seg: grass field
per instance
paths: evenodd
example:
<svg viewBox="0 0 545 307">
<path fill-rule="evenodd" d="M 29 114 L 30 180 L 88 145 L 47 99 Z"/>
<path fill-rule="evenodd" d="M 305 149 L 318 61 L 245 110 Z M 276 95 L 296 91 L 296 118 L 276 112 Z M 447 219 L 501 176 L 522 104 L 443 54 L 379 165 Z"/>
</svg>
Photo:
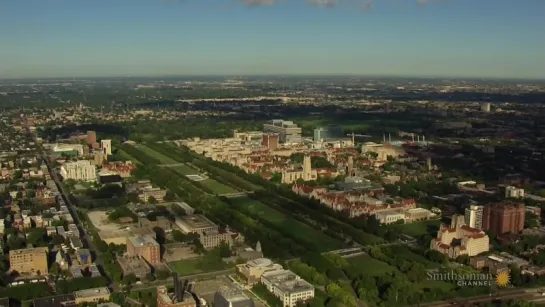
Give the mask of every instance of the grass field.
<svg viewBox="0 0 545 307">
<path fill-rule="evenodd" d="M 218 194 L 224 194 L 235 193 L 240 192 L 233 188 L 218 182 L 212 179 L 205 179 L 207 180 L 197 181 L 201 184 L 209 188 L 213 191 Z"/>
<path fill-rule="evenodd" d="M 237 198 L 230 201 L 237 207 L 243 207 L 247 210 L 255 214 L 260 218 L 273 224 L 278 227 L 282 227 L 291 232 L 293 236 L 299 239 L 316 244 L 322 251 L 328 251 L 338 249 L 342 247 L 342 243 L 305 224 L 295 220 L 276 210 L 258 201 L 248 198 Z"/>
<path fill-rule="evenodd" d="M 350 264 L 359 272 L 367 274 L 373 276 L 380 276 L 385 274 L 389 274 L 398 270 L 394 267 L 384 262 L 374 259 L 367 255 L 362 255 L 354 257 L 347 259 Z"/>
<path fill-rule="evenodd" d="M 224 263 L 219 255 L 219 251 L 214 250 L 209 252 L 203 256 L 195 259 L 190 259 L 177 261 L 168 263 L 168 267 L 169 266 L 173 272 L 177 272 L 180 276 L 184 276 L 197 274 L 218 271 L 223 270 L 228 268 L 228 265 Z"/>
<path fill-rule="evenodd" d="M 155 159 L 159 160 L 160 163 L 165 164 L 178 164 L 179 162 L 172 159 L 147 147 L 143 145 L 135 147 L 138 149 L 151 157 L 155 158 Z"/>
<path fill-rule="evenodd" d="M 420 237 L 429 234 L 436 235 L 440 225 L 440 220 L 429 220 L 425 221 L 408 224 L 400 224 L 387 226 L 392 228 L 410 236 L 416 237 Z"/>
<path fill-rule="evenodd" d="M 214 193 L 221 194 L 235 193 L 239 191 L 216 181 L 212 179 L 207 179 L 199 182 L 201 184 L 211 189 Z M 158 160 L 163 164 L 180 164 L 180 162 L 172 159 L 145 146 L 138 146 L 137 148 L 147 155 L 154 158 Z M 184 175 L 198 174 L 198 172 L 192 168 L 186 165 L 178 165 L 171 168 L 181 175 L 186 176 Z"/>
<path fill-rule="evenodd" d="M 178 165 L 170 168 L 181 174 L 186 175 L 199 175 L 199 172 L 189 166 L 185 165 Z"/>
</svg>

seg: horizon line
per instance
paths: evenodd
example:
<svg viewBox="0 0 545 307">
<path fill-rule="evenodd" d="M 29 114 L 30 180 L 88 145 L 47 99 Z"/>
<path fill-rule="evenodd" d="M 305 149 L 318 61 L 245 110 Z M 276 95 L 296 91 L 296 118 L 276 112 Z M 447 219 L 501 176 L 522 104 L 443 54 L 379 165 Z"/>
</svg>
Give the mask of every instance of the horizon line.
<svg viewBox="0 0 545 307">
<path fill-rule="evenodd" d="M 508 80 L 541 81 L 545 81 L 545 77 L 502 77 L 480 76 L 444 76 L 439 75 L 435 76 L 419 76 L 383 74 L 367 74 L 345 73 L 309 73 L 263 74 L 243 73 L 241 74 L 169 74 L 163 75 L 157 74 L 143 75 L 124 75 L 80 76 L 72 76 L 28 77 L 18 77 L 14 78 L 6 77 L 0 77 L 0 81 L 35 80 L 75 80 L 98 79 L 120 79 L 143 78 L 157 79 L 164 78 L 213 77 L 231 78 L 236 77 L 349 77 L 372 78 L 388 78 L 411 79 L 454 79 L 477 80 Z"/>
</svg>

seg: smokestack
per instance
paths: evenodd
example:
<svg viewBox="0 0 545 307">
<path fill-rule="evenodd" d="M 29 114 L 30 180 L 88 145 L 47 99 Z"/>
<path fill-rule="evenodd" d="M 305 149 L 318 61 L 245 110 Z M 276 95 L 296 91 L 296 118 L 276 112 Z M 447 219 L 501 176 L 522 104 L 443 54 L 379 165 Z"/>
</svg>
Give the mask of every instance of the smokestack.
<svg viewBox="0 0 545 307">
<path fill-rule="evenodd" d="M 383 136 L 383 143 L 386 143 L 386 138 L 384 133 Z"/>
<path fill-rule="evenodd" d="M 173 273 L 173 277 L 174 293 L 174 297 L 176 301 L 179 301 L 179 295 L 180 285 L 178 275 L 177 273 Z"/>
<path fill-rule="evenodd" d="M 389 132 L 389 143 L 391 143 L 391 134 Z"/>
<path fill-rule="evenodd" d="M 414 144 L 415 137 L 414 139 L 414 134 L 410 135 L 412 136 L 412 141 Z"/>
</svg>

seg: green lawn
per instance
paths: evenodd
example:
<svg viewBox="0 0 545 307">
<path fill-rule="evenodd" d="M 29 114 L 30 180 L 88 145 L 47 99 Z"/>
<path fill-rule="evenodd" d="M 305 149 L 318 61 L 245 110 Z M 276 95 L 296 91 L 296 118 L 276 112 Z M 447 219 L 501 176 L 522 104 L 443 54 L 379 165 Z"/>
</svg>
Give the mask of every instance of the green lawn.
<svg viewBox="0 0 545 307">
<path fill-rule="evenodd" d="M 358 255 L 360 256 L 352 257 L 347 259 L 350 264 L 359 272 L 367 274 L 373 276 L 381 276 L 385 274 L 389 274 L 398 270 L 394 267 L 384 262 L 374 259 L 367 255 Z"/>
<path fill-rule="evenodd" d="M 257 215 L 261 219 L 269 222 L 277 226 L 285 229 L 291 232 L 292 235 L 298 239 L 316 244 L 322 251 L 328 251 L 338 249 L 342 247 L 342 243 L 309 226 L 294 219 L 289 217 L 282 213 L 258 201 L 246 197 L 244 198 L 236 198 L 229 201 L 236 206 L 244 207 L 247 210 Z"/>
<path fill-rule="evenodd" d="M 226 269 L 228 266 L 224 263 L 219 255 L 219 252 L 215 250 L 209 252 L 205 255 L 195 259 L 183 260 L 168 263 L 168 264 L 172 271 L 177 272 L 180 276 L 184 276 L 197 274 L 218 271 Z"/>
<path fill-rule="evenodd" d="M 214 193 L 221 194 L 237 193 L 238 192 L 237 190 L 233 188 L 218 182 L 212 179 L 205 179 L 207 180 L 197 181 L 201 184 L 211 189 Z"/>
<path fill-rule="evenodd" d="M 416 237 L 420 237 L 428 234 L 432 235 L 436 235 L 438 229 L 440 225 L 440 220 L 429 220 L 407 224 L 399 224 L 387 226 L 410 236 Z"/>
<path fill-rule="evenodd" d="M 170 168 L 181 174 L 186 175 L 199 175 L 199 172 L 196 170 L 187 165 L 183 164 L 185 165 L 180 165 L 172 167 Z"/>
<path fill-rule="evenodd" d="M 151 157 L 155 158 L 155 159 L 159 160 L 160 163 L 165 164 L 178 164 L 179 162 L 172 159 L 164 155 L 153 150 L 146 146 L 142 145 L 135 147 L 138 149 Z"/>
</svg>

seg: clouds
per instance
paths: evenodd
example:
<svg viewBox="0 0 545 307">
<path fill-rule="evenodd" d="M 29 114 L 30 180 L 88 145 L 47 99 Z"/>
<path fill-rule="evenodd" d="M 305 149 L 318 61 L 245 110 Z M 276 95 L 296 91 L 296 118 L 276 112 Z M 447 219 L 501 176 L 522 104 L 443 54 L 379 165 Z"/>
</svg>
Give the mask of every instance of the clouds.
<svg viewBox="0 0 545 307">
<path fill-rule="evenodd" d="M 269 6 L 274 4 L 278 2 L 277 0 L 241 0 L 242 3 L 247 6 Z"/>
<path fill-rule="evenodd" d="M 325 7 L 331 7 L 329 8 L 335 7 L 338 5 L 338 1 L 336 0 L 307 0 L 307 3 L 314 6 Z"/>
</svg>

